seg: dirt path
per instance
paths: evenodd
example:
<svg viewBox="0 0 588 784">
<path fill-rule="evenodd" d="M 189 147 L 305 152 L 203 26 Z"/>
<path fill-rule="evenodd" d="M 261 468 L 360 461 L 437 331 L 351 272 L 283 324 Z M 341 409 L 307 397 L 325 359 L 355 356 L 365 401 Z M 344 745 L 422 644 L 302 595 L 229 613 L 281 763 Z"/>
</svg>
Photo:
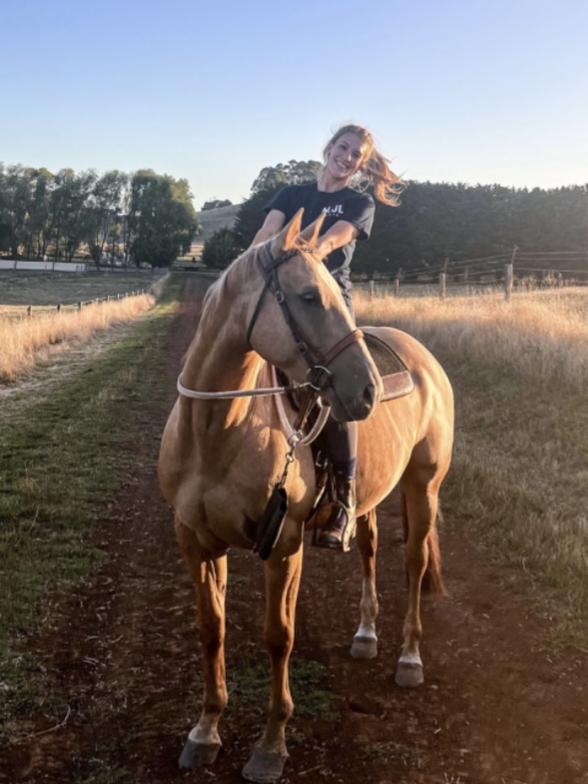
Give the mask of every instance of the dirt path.
<svg viewBox="0 0 588 784">
<path fill-rule="evenodd" d="M 402 691 L 392 683 L 406 599 L 399 526 L 393 498 L 382 510 L 378 587 L 381 600 L 379 658 L 364 663 L 349 658 L 349 646 L 358 618 L 360 583 L 358 558 L 307 548 L 299 607 L 294 661 L 317 663 L 321 690 L 331 693 L 330 709 L 318 717 L 294 715 L 289 732 L 291 758 L 283 783 L 344 782 L 444 784 L 574 784 L 588 781 L 588 656 L 572 648 L 554 658 L 546 642 L 549 630 L 509 588 L 508 574 L 484 563 L 472 548 L 445 530 L 441 536 L 449 598 L 441 602 L 425 601 L 423 654 L 426 684 L 417 691 Z M 75 594 L 51 596 L 44 625 L 26 641 L 26 649 L 41 660 L 51 686 L 59 691 L 68 710 L 61 716 L 38 716 L 0 761 L 0 781 L 91 784 L 156 784 L 174 782 L 239 782 L 241 767 L 262 726 L 263 700 L 246 700 L 230 672 L 255 672 L 266 663 L 260 640 L 262 609 L 262 570 L 258 558 L 247 552 L 231 552 L 229 571 L 227 662 L 233 700 L 222 723 L 224 751 L 212 769 L 180 774 L 176 764 L 185 736 L 198 716 L 200 652 L 195 635 L 191 586 L 177 555 L 169 510 L 161 499 L 153 469 L 144 469 L 121 495 L 108 519 L 99 520 L 94 539 L 111 556 Z M 139 449 L 155 463 L 157 440 L 173 397 L 177 367 L 193 331 L 198 309 L 196 303 L 176 317 L 168 337 L 169 397 L 151 431 L 140 433 Z"/>
</svg>

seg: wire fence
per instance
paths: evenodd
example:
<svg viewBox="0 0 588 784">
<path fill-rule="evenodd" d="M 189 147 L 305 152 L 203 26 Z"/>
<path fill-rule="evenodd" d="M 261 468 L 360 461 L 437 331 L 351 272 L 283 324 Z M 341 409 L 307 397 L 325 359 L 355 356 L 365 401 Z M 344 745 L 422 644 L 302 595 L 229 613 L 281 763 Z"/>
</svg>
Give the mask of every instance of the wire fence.
<svg viewBox="0 0 588 784">
<path fill-rule="evenodd" d="M 137 296 L 153 293 L 153 287 L 134 290 L 127 292 L 104 296 L 104 297 L 82 300 L 72 303 L 59 303 L 52 305 L 40 305 L 2 306 L 0 313 L 0 318 L 19 319 L 31 318 L 36 316 L 62 313 L 76 311 L 81 311 L 85 306 L 94 305 L 106 302 L 118 301 Z"/>
<path fill-rule="evenodd" d="M 561 288 L 565 286 L 588 285 L 588 251 L 521 251 L 515 246 L 511 253 L 457 260 L 446 258 L 443 263 L 429 264 L 423 260 L 418 267 L 405 270 L 399 269 L 394 275 L 378 274 L 354 278 L 355 288 L 367 290 L 371 296 L 414 296 L 416 289 L 426 287 L 428 296 L 436 290 L 441 298 L 453 295 L 472 295 L 503 289 L 505 298 L 509 299 L 513 291 L 540 288 Z"/>
</svg>

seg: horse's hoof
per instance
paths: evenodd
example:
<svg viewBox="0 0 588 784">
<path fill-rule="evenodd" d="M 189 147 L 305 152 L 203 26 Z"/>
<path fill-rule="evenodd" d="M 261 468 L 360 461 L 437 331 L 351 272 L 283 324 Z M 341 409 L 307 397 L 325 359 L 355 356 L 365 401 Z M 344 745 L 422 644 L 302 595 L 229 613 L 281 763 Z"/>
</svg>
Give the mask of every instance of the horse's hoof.
<svg viewBox="0 0 588 784">
<path fill-rule="evenodd" d="M 179 768 L 191 770 L 199 767 L 214 764 L 221 747 L 220 743 L 205 744 L 196 742 L 189 738 L 185 744 L 179 759 Z"/>
<path fill-rule="evenodd" d="M 415 688 L 423 684 L 424 680 L 423 665 L 416 662 L 405 662 L 399 661 L 396 671 L 395 678 L 395 682 L 399 687 L 406 688 Z"/>
<path fill-rule="evenodd" d="M 377 655 L 377 638 L 354 636 L 350 652 L 352 657 L 358 659 L 374 659 Z"/>
<path fill-rule="evenodd" d="M 279 780 L 282 774 L 288 755 L 275 752 L 269 752 L 259 748 L 255 748 L 252 753 L 250 758 L 242 770 L 242 775 L 245 780 L 261 784 L 270 784 Z"/>
</svg>

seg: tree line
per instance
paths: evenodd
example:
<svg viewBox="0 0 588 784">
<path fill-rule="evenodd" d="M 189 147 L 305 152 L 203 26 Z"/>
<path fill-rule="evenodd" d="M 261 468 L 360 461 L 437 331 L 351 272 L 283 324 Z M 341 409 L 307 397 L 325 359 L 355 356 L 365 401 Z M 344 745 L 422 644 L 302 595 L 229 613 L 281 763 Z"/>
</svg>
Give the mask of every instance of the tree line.
<svg viewBox="0 0 588 784">
<path fill-rule="evenodd" d="M 393 276 L 426 272 L 428 268 L 438 268 L 447 258 L 449 271 L 453 262 L 510 253 L 515 245 L 523 251 L 584 251 L 588 258 L 588 185 L 562 187 L 553 189 L 518 189 L 497 185 L 469 185 L 408 181 L 402 194 L 400 206 L 394 208 L 376 203 L 376 214 L 370 242 L 359 242 L 353 260 L 353 271 L 357 274 L 381 273 Z M 283 185 L 314 180 L 321 164 L 315 161 L 291 162 L 263 169 L 252 185 L 250 196 L 240 207 L 234 227 L 219 230 L 205 245 L 202 260 L 210 266 L 223 267 L 248 247 L 265 217 L 264 208 Z"/>
<path fill-rule="evenodd" d="M 78 172 L 68 168 L 54 174 L 45 168 L 32 168 L 19 165 L 5 166 L 0 163 L 0 252 L 13 258 L 42 259 L 47 258 L 71 260 L 85 248 L 97 266 L 106 261 L 167 266 L 182 252 L 188 252 L 198 225 L 187 180 L 157 174 L 149 168 L 129 174 L 116 170 L 109 171 L 100 176 L 93 170 Z"/>
</svg>

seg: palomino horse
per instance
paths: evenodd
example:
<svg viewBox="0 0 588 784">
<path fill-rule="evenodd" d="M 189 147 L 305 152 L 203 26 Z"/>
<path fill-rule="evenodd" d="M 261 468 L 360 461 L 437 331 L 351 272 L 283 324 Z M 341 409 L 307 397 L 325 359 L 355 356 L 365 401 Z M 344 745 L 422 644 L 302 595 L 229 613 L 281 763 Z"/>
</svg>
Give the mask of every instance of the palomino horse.
<svg viewBox="0 0 588 784">
<path fill-rule="evenodd" d="M 187 389 L 211 391 L 267 387 L 271 380 L 266 360 L 283 370 L 292 381 L 303 381 L 312 362 L 329 366 L 318 371 L 328 382 L 320 390 L 338 420 L 366 420 L 360 424 L 358 483 L 358 543 L 364 569 L 360 624 L 351 647 L 353 656 L 367 658 L 376 654 L 375 620 L 377 611 L 375 584 L 376 506 L 401 481 L 408 515 L 406 554 L 409 583 L 409 602 L 396 678 L 398 684 L 411 687 L 422 682 L 420 601 L 421 583 L 427 568 L 438 588 L 442 587 L 436 529 L 437 495 L 449 466 L 453 425 L 452 390 L 439 364 L 421 344 L 398 330 L 379 328 L 376 334 L 392 344 L 414 377 L 415 389 L 409 396 L 384 404 L 376 403 L 382 389 L 379 374 L 328 270 L 311 255 L 321 224 L 320 218 L 300 234 L 301 210 L 278 236 L 264 245 L 251 248 L 233 263 L 207 293 L 200 323 L 182 369 L 181 382 Z M 197 400 L 181 395 L 175 403 L 163 435 L 159 463 L 160 482 L 165 497 L 174 508 L 177 539 L 195 585 L 205 663 L 204 701 L 201 716 L 189 735 L 179 765 L 190 768 L 213 762 L 221 745 L 218 723 L 227 702 L 224 655 L 227 547 L 251 548 L 250 521 L 259 519 L 283 467 L 288 446 L 272 398 L 245 397 L 228 400 Z M 287 758 L 285 728 L 293 710 L 288 678 L 288 661 L 293 646 L 295 613 L 302 563 L 302 533 L 315 498 L 315 471 L 310 448 L 300 446 L 287 478 L 288 512 L 277 544 L 264 564 L 266 601 L 264 635 L 271 661 L 271 693 L 267 725 L 242 772 L 245 778 L 258 782 L 277 781 Z"/>
</svg>

